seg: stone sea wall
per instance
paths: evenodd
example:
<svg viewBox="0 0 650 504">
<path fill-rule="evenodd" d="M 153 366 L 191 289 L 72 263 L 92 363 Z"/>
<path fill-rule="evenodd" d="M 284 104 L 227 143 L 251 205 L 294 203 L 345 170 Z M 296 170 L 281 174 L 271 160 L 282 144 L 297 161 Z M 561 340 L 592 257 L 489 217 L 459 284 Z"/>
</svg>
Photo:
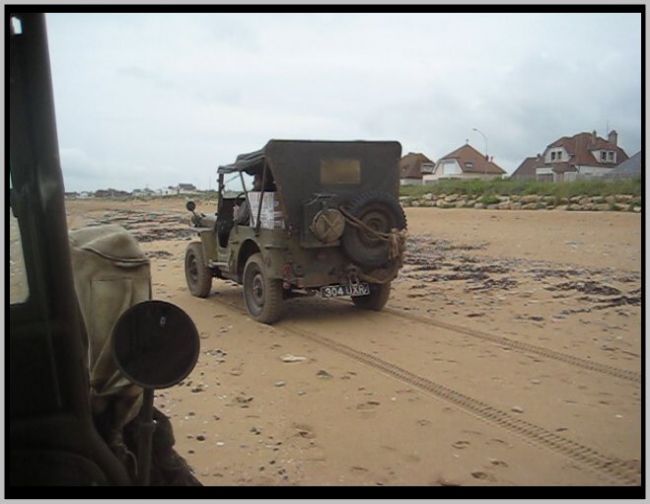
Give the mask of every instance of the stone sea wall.
<svg viewBox="0 0 650 504">
<path fill-rule="evenodd" d="M 546 210 L 587 211 L 619 211 L 642 212 L 641 197 L 628 195 L 588 196 L 575 196 L 568 198 L 560 198 L 555 196 L 535 195 L 487 195 L 477 196 L 461 194 L 438 194 L 428 193 L 421 196 L 400 196 L 400 203 L 405 207 L 468 208 L 502 210 Z"/>
</svg>

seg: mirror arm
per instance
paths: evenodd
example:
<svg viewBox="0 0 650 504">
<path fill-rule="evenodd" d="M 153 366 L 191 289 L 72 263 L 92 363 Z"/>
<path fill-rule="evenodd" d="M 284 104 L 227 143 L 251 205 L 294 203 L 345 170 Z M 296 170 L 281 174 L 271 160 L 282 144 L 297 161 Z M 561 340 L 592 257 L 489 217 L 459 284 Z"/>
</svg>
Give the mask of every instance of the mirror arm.
<svg viewBox="0 0 650 504">
<path fill-rule="evenodd" d="M 154 389 L 150 388 L 144 388 L 142 408 L 140 414 L 138 449 L 138 481 L 141 486 L 148 486 L 150 483 L 153 433 L 156 427 L 153 417 Z"/>
</svg>

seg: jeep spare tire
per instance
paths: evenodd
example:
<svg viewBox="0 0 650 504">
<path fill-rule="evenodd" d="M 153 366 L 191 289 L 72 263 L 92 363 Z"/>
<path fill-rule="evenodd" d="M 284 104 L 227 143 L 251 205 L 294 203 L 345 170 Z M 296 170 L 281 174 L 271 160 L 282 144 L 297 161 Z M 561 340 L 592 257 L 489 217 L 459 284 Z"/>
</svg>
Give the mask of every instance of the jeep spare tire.
<svg viewBox="0 0 650 504">
<path fill-rule="evenodd" d="M 398 200 L 390 194 L 382 192 L 371 191 L 363 193 L 356 197 L 346 209 L 347 213 L 351 215 L 373 230 L 382 233 L 389 233 L 393 229 L 402 230 L 406 228 L 406 217 Z M 354 225 L 348 221 L 342 236 L 342 245 L 345 252 L 352 261 L 362 266 L 377 267 L 384 265 L 389 261 L 389 242 L 360 227 Z"/>
</svg>

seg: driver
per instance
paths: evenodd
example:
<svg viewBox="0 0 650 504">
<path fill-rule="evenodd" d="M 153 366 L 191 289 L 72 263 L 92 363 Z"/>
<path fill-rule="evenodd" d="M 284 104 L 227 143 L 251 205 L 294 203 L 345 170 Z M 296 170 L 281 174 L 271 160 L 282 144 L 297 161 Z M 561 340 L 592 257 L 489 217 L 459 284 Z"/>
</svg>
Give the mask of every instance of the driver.
<svg viewBox="0 0 650 504">
<path fill-rule="evenodd" d="M 248 198 L 245 198 L 241 205 L 239 207 L 237 211 L 235 216 L 234 223 L 240 225 L 246 225 L 246 226 L 250 224 L 250 208 Z M 262 176 L 259 172 L 254 175 L 253 187 L 252 190 L 255 191 L 260 191 L 262 188 Z"/>
</svg>

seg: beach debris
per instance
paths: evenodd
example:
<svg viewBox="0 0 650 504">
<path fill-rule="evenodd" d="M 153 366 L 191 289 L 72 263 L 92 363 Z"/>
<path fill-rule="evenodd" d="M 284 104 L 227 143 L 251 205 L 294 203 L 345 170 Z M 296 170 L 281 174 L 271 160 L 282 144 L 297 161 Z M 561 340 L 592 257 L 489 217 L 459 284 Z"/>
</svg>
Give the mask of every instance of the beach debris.
<svg viewBox="0 0 650 504">
<path fill-rule="evenodd" d="M 302 356 L 297 356 L 290 354 L 286 354 L 281 357 L 282 362 L 288 363 L 303 362 L 303 361 L 307 360 L 307 358 Z"/>
</svg>

